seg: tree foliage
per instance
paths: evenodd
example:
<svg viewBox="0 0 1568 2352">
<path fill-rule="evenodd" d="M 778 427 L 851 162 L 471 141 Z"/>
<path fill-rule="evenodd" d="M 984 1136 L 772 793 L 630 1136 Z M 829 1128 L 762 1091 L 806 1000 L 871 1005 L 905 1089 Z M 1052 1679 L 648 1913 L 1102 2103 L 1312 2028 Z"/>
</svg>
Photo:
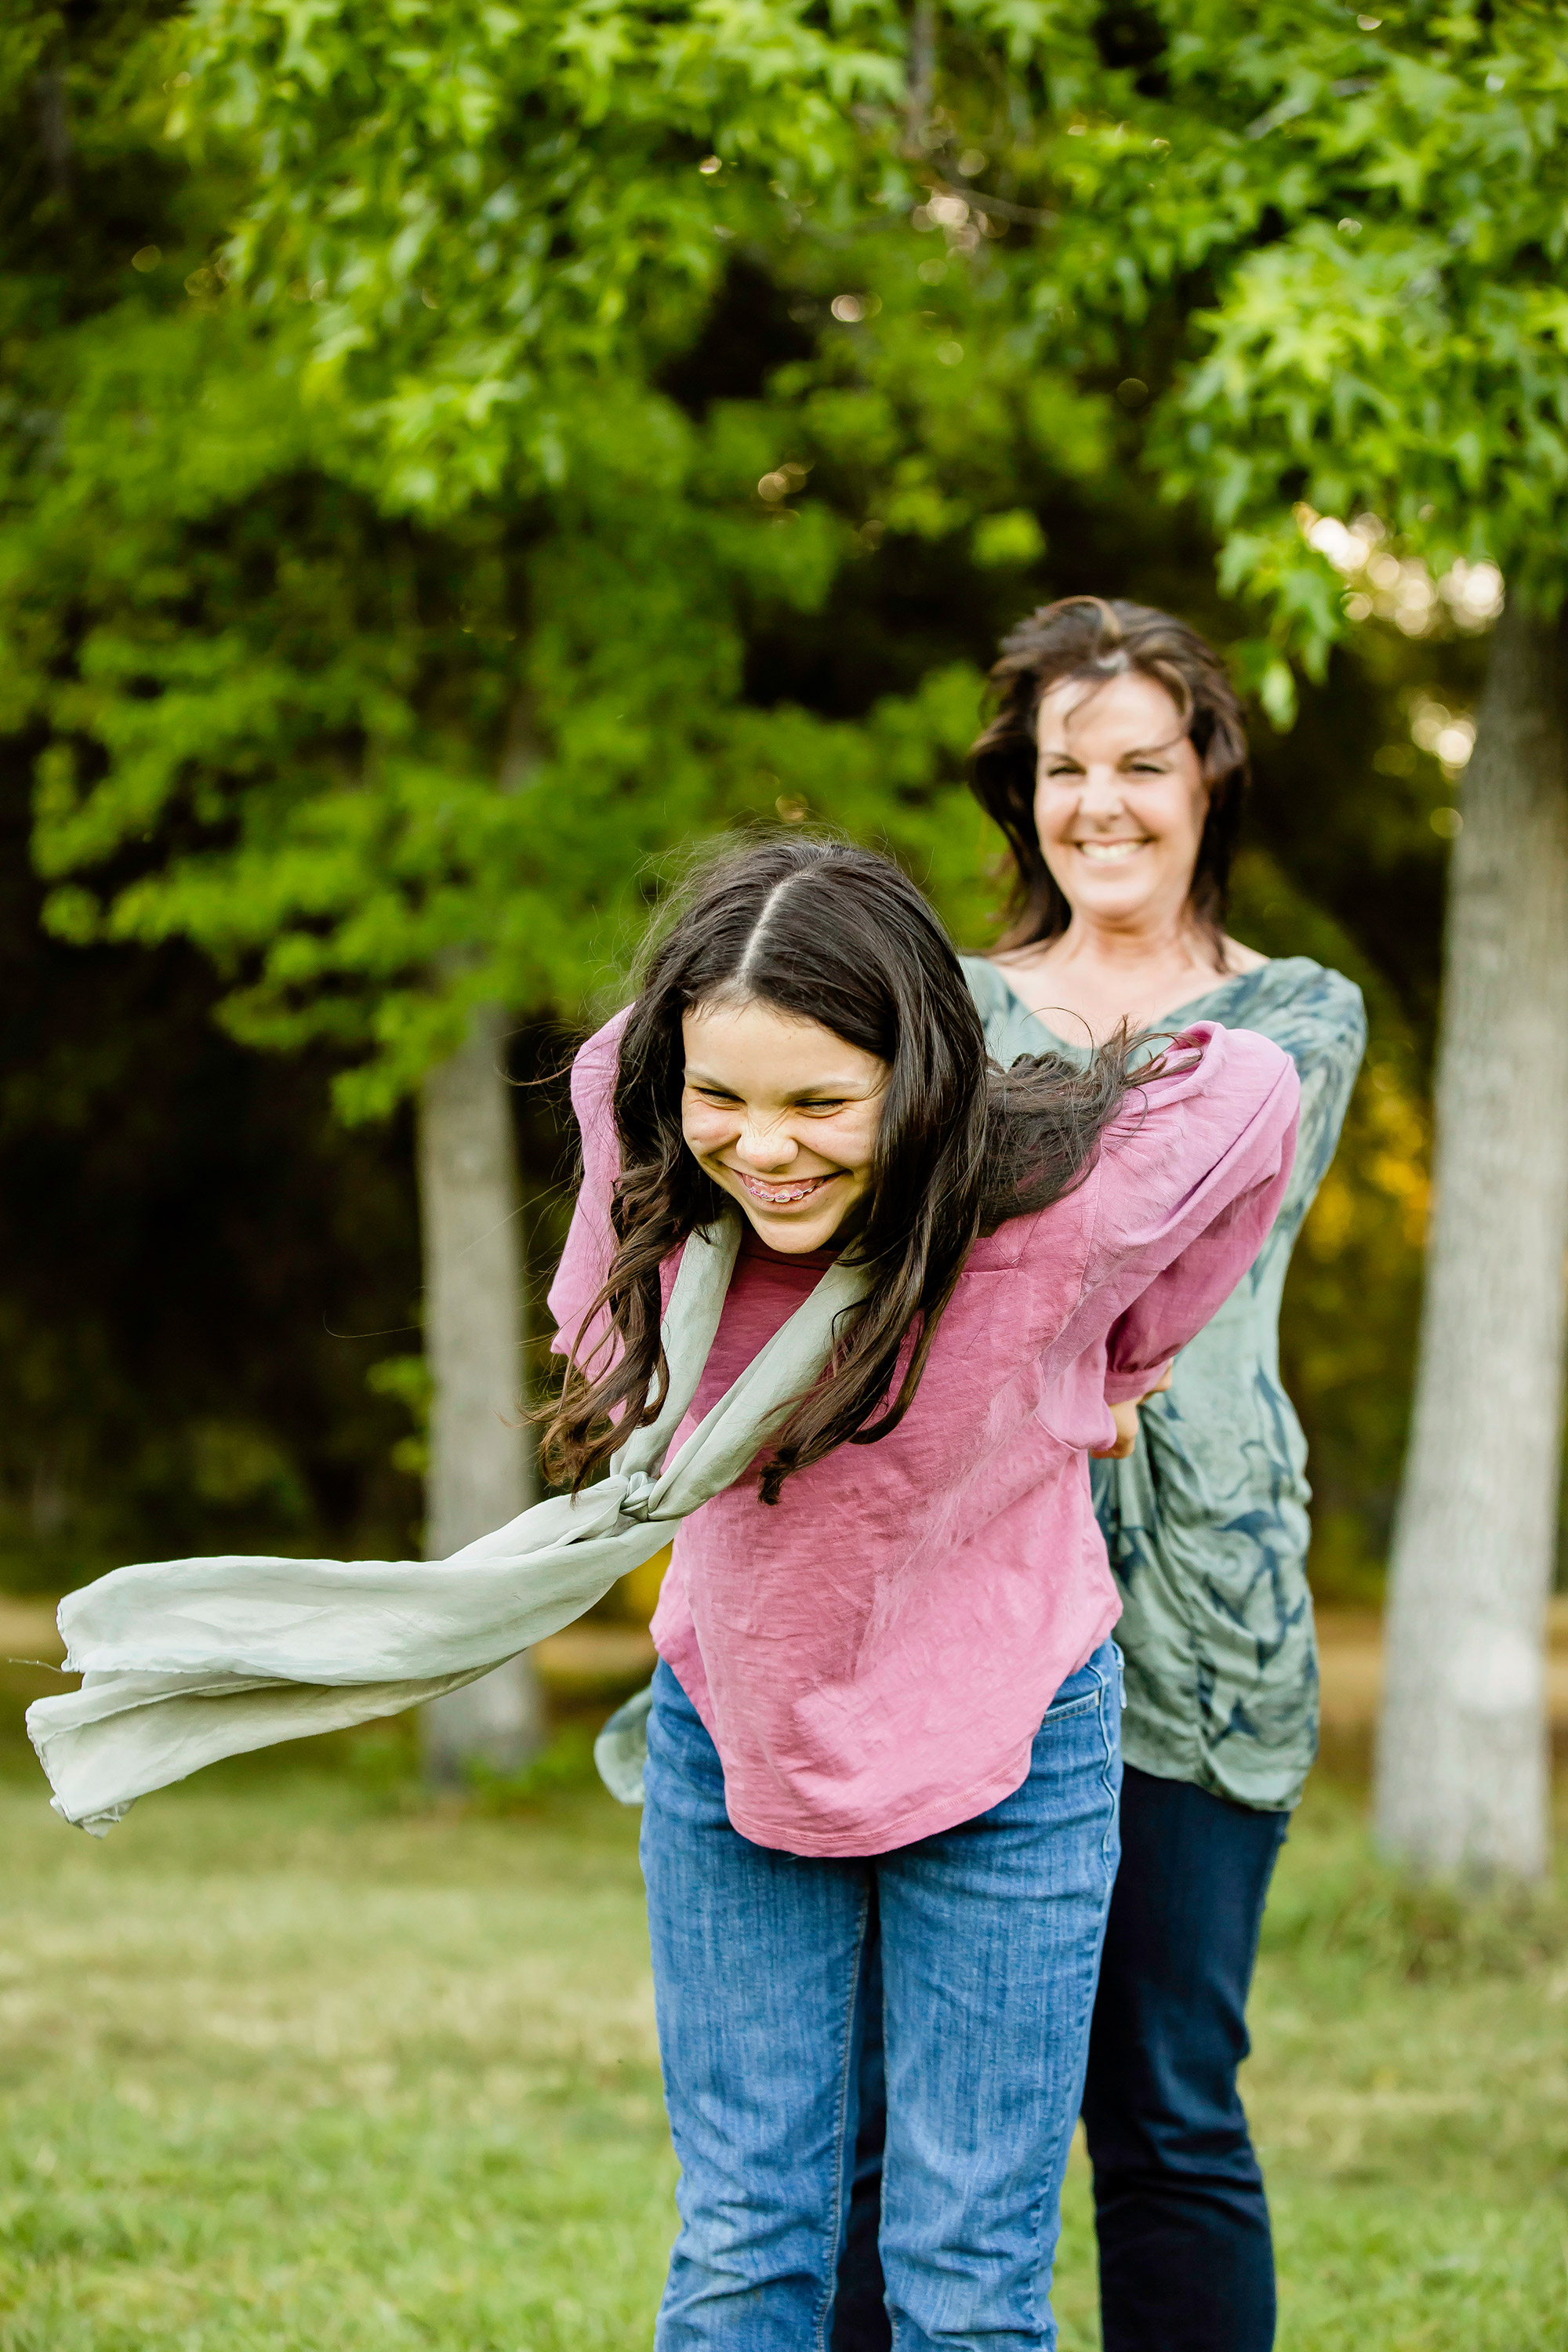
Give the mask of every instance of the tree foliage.
<svg viewBox="0 0 1568 2352">
<path fill-rule="evenodd" d="M 1199 499 L 1215 521 L 1223 583 L 1257 600 L 1270 625 L 1248 650 L 1250 672 L 1281 718 L 1292 708 L 1287 653 L 1321 677 L 1328 648 L 1355 625 L 1340 572 L 1309 534 L 1312 520 L 1369 513 L 1436 574 L 1489 560 L 1530 602 L 1556 610 L 1568 584 L 1562 554 L 1568 489 L 1568 317 L 1561 279 L 1568 229 L 1568 75 L 1558 11 L 1539 0 L 1412 5 L 1384 19 L 1317 0 L 1236 9 L 1215 0 L 1177 7 L 1157 4 L 1084 14 L 1055 109 L 1038 123 L 1028 173 L 1054 219 L 1025 266 L 1042 344 L 1079 327 L 1145 353 L 1153 401 L 1145 453 L 1169 497 Z"/>
<path fill-rule="evenodd" d="M 1344 104 L 1330 95 L 1249 141 L 1312 43 L 1367 44 L 1340 14 L 1268 15 L 1243 75 L 1244 26 L 1153 9 L 957 5 L 923 23 L 889 6 L 365 7 L 38 9 L 0 53 L 14 151 L 0 290 L 10 398 L 0 420 L 0 714 L 13 806 L 32 789 L 54 937 L 83 944 L 108 1024 L 132 951 L 195 944 L 219 972 L 225 1022 L 250 1043 L 300 1050 L 297 1133 L 316 1134 L 313 1089 L 330 1066 L 346 1109 L 382 1110 L 457 1038 L 475 1001 L 574 1023 L 618 983 L 625 950 L 679 843 L 721 826 L 810 817 L 890 845 L 933 889 L 967 945 L 988 939 L 990 840 L 960 782 L 986 659 L 999 632 L 1038 598 L 1095 586 L 1184 609 L 1275 688 L 1308 637 L 1289 602 L 1245 609 L 1215 590 L 1215 532 L 1258 542 L 1265 472 L 1231 516 L 1192 452 L 1183 404 L 1246 267 L 1297 234 L 1268 181 Z M 1348 1581 L 1371 1572 L 1394 1475 L 1416 1255 L 1407 1201 L 1422 1179 L 1421 1044 L 1430 1024 L 1443 851 L 1428 819 L 1453 793 L 1434 753 L 1410 742 L 1414 695 L 1464 709 L 1476 654 L 1468 639 L 1372 623 L 1345 643 L 1289 739 L 1258 726 L 1259 782 L 1237 924 L 1268 950 L 1321 952 L 1377 991 L 1379 1092 L 1356 1113 L 1349 1205 L 1329 1200 L 1301 1254 L 1288 1347 Z M 1339 632 L 1344 585 L 1287 519 L 1278 544 Z M 535 1215 L 556 1151 L 532 1095 Z M 1354 518 L 1288 471 L 1279 498 Z M 1216 79 L 1181 44 L 1199 23 Z M 355 1328 L 406 1320 L 402 1296 Z M 1320 181 L 1321 218 L 1352 210 Z M 1161 508 L 1179 466 L 1192 494 Z M 80 1538 L 100 1565 L 116 1538 Z"/>
<path fill-rule="evenodd" d="M 47 436 L 13 436 L 6 602 L 14 711 L 37 713 L 52 739 L 39 766 L 37 856 L 60 885 L 48 919 L 67 938 L 194 939 L 235 977 L 228 1014 L 240 1034 L 277 1045 L 323 1036 L 367 1063 L 350 1106 L 381 1108 L 459 1034 L 472 1002 L 529 1006 L 581 1001 L 606 955 L 603 919 L 631 904 L 648 852 L 725 813 L 752 750 L 737 719 L 741 602 L 819 600 L 850 535 L 824 505 L 783 518 L 755 488 L 778 455 L 765 400 L 690 418 L 655 379 L 700 328 L 738 216 L 773 217 L 784 200 L 757 176 L 826 169 L 844 103 L 889 68 L 785 9 L 603 13 L 587 39 L 580 13 L 210 10 L 149 35 L 140 62 L 173 93 L 168 132 L 189 149 L 181 222 L 137 249 L 119 299 L 26 353 Z M 700 169 L 720 130 L 757 167 L 738 180 Z"/>
</svg>

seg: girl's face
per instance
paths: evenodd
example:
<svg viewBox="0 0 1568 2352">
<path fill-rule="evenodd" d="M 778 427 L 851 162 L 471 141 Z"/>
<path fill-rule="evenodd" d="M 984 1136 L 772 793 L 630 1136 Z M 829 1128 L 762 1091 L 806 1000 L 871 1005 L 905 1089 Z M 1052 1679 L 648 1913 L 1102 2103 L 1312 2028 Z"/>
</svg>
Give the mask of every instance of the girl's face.
<svg viewBox="0 0 1568 2352">
<path fill-rule="evenodd" d="M 681 1108 L 684 1139 L 704 1170 L 740 1206 L 763 1239 L 780 1253 L 805 1253 L 831 1242 L 869 1190 L 889 1066 L 814 1021 L 792 1018 L 763 1003 L 694 1006 L 682 1016 L 686 1062 Z"/>
<path fill-rule="evenodd" d="M 1138 928 L 1181 920 L 1189 897 L 1208 802 L 1198 758 L 1175 702 L 1157 681 L 1131 671 L 1100 684 L 1066 680 L 1041 698 L 1037 724 L 1038 752 L 1035 812 L 1044 860 L 1075 914 L 1110 926 Z"/>
</svg>

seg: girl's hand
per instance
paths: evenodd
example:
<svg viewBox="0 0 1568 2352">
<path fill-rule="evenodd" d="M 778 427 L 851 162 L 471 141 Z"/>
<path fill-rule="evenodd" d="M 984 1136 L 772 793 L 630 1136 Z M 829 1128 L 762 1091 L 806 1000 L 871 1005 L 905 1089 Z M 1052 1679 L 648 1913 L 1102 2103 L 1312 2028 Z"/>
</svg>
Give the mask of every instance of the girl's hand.
<svg viewBox="0 0 1568 2352">
<path fill-rule="evenodd" d="M 1172 1386 L 1173 1367 L 1168 1366 L 1160 1380 L 1152 1385 L 1142 1398 L 1111 1405 L 1110 1409 L 1117 1430 L 1116 1443 L 1108 1448 L 1090 1448 L 1092 1459 L 1121 1460 L 1130 1457 L 1135 1449 L 1139 1426 L 1139 1414 L 1142 1403 L 1150 1395 L 1164 1392 Z"/>
</svg>

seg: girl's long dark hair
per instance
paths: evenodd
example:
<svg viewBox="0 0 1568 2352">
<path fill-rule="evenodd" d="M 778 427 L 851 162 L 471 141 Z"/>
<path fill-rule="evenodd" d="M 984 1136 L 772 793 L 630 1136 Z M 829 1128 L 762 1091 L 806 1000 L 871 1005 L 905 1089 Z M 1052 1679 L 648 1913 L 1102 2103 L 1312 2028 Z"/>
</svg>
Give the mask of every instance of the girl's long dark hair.
<svg viewBox="0 0 1568 2352">
<path fill-rule="evenodd" d="M 660 1266 L 694 1230 L 717 1219 L 729 1203 L 684 1142 L 680 1112 L 684 1061 L 681 1016 L 690 1006 L 751 1001 L 816 1024 L 889 1064 L 889 1073 L 865 1216 L 848 1247 L 873 1271 L 868 1295 L 844 1320 L 831 1365 L 790 1417 L 762 1470 L 763 1499 L 775 1502 L 784 1480 L 846 1442 L 868 1444 L 896 1428 L 916 1394 L 939 1320 L 975 1237 L 1060 1198 L 1082 1180 L 1129 1087 L 1129 1041 L 1122 1035 L 1083 1065 L 1052 1055 L 1018 1061 L 1006 1074 L 988 1060 L 981 1023 L 954 952 L 920 891 L 886 858 L 832 841 L 791 835 L 728 853 L 699 877 L 672 926 L 661 927 L 645 958 L 638 993 L 621 1037 L 614 1109 L 622 1167 L 610 1210 L 616 1246 L 608 1277 L 584 1324 L 607 1307 L 616 1350 L 602 1370 L 573 1362 L 543 1444 L 550 1475 L 576 1489 L 592 1477 L 631 1428 L 652 1418 L 668 1377 L 660 1342 Z"/>
<path fill-rule="evenodd" d="M 1170 694 L 1196 752 L 1209 799 L 1188 900 L 1194 920 L 1211 946 L 1218 970 L 1225 971 L 1223 939 L 1230 877 L 1249 768 L 1248 749 L 1238 700 L 1221 656 L 1190 626 L 1167 613 L 1124 601 L 1080 595 L 1038 608 L 1008 634 L 991 674 L 996 712 L 973 749 L 973 791 L 1005 836 L 1016 875 L 1008 925 L 1000 945 L 1009 949 L 1053 940 L 1068 929 L 1072 911 L 1046 863 L 1037 826 L 1037 714 L 1043 696 L 1066 680 L 1099 683 L 1127 673 L 1149 677 Z"/>
</svg>

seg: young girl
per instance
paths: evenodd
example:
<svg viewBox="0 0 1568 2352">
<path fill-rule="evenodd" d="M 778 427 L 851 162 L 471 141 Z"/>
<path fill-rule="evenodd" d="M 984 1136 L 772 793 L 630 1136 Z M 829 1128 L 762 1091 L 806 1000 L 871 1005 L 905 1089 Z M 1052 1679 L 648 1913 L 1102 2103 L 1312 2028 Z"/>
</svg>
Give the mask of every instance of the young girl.
<svg viewBox="0 0 1568 2352">
<path fill-rule="evenodd" d="M 637 1003 L 583 1048 L 574 1074 L 584 1183 L 551 1300 L 572 1364 L 545 1452 L 557 1475 L 581 1488 L 654 1411 L 666 1382 L 659 1323 L 684 1244 L 738 1212 L 742 1244 L 685 1431 L 726 1392 L 838 1260 L 863 1270 L 864 1294 L 840 1318 L 833 1358 L 752 1469 L 683 1523 L 658 1608 L 642 1841 L 667 2100 L 681 2170 L 679 2231 L 655 2338 L 658 2352 L 802 2352 L 827 2342 L 854 2156 L 869 1950 L 880 1929 L 888 2116 L 879 2245 L 895 2344 L 1029 2352 L 1055 2344 L 1048 2296 L 1060 2181 L 1079 2097 L 1099 1954 L 1118 1851 L 1120 1662 L 1109 1636 L 1120 1608 L 1091 1507 L 1087 1467 L 1237 1282 L 1273 1223 L 1290 1169 L 1298 1087 L 1287 1055 L 1260 1037 L 1199 1024 L 1137 1076 L 1121 1045 L 1079 1066 L 1051 1055 L 996 1069 L 957 961 L 917 890 L 868 853 L 796 837 L 742 851 L 714 870 L 649 960 Z"/>
</svg>

